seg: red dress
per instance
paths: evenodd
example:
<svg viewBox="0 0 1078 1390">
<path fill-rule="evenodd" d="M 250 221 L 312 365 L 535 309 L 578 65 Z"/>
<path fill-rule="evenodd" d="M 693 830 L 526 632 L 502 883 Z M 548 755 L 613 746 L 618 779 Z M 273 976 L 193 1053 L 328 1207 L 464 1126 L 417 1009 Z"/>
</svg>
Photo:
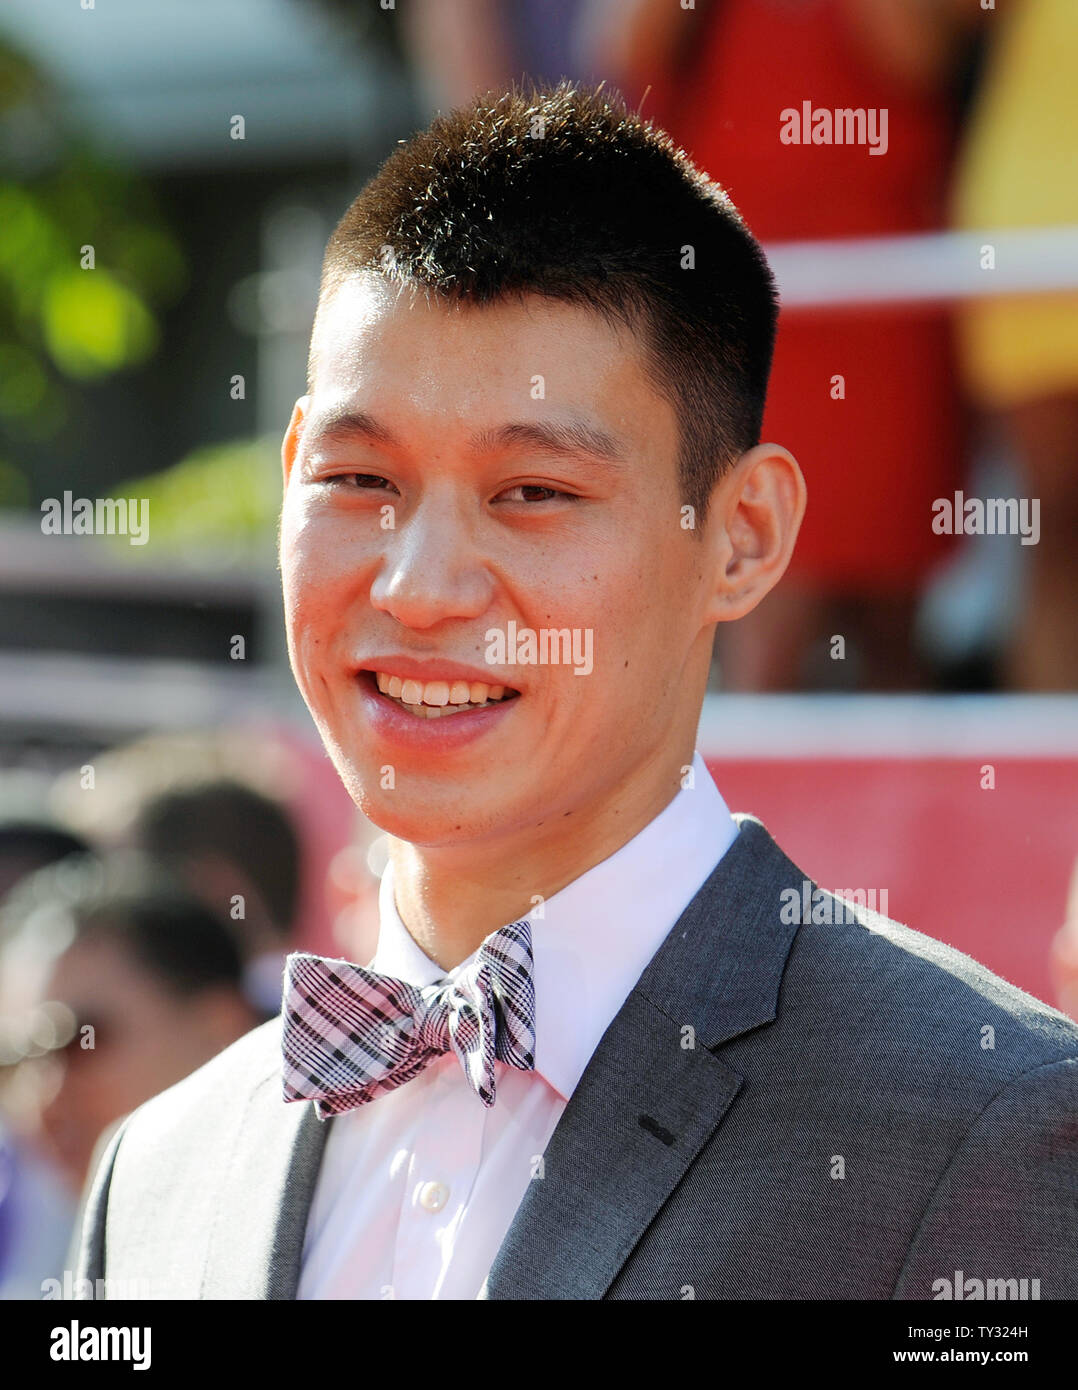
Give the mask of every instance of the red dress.
<svg viewBox="0 0 1078 1390">
<path fill-rule="evenodd" d="M 703 23 L 689 73 L 646 75 L 654 87 L 643 108 L 727 191 L 760 242 L 911 233 L 940 227 L 954 135 L 945 98 L 913 94 L 859 49 L 833 0 L 718 0 L 716 15 Z M 892 594 L 911 591 L 948 542 L 931 531 L 931 501 L 960 487 L 963 439 L 948 312 L 944 308 L 870 309 L 782 313 L 762 438 L 788 446 L 801 465 L 808 483 L 808 508 L 790 571 L 831 592 Z M 888 109 L 887 152 L 872 155 L 866 145 L 785 144 L 779 139 L 783 109 L 801 110 L 805 101 L 818 108 Z M 832 399 L 831 378 L 844 377 L 845 400 Z"/>
</svg>

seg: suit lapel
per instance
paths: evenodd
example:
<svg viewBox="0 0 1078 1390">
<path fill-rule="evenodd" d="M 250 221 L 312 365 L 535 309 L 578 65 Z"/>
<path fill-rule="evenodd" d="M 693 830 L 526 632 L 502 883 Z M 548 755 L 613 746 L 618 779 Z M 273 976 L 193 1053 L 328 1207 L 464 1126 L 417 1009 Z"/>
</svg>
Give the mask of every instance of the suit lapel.
<svg viewBox="0 0 1078 1390">
<path fill-rule="evenodd" d="M 331 1121 L 320 1121 L 313 1102 L 284 1102 L 281 1095 L 279 1058 L 275 1058 L 274 1071 L 254 1088 L 240 1119 L 232 1159 L 225 1174 L 221 1175 L 216 1219 L 209 1243 L 201 1296 L 206 1299 L 292 1300 L 296 1298 L 307 1218 Z"/>
<path fill-rule="evenodd" d="M 742 816 L 738 837 L 674 926 L 599 1043 L 544 1153 L 542 1168 L 519 1207 L 479 1297 L 491 1299 L 601 1299 L 651 1222 L 725 1115 L 742 1079 L 710 1049 L 775 1018 L 779 985 L 797 926 L 780 921 L 781 890 L 800 886 L 803 878 L 756 819 Z"/>
</svg>

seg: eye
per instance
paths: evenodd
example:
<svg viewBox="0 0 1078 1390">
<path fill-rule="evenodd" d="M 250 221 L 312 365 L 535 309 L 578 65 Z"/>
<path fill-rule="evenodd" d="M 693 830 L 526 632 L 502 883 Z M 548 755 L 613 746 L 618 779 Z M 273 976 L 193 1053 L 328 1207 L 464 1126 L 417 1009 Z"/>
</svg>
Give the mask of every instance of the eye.
<svg viewBox="0 0 1078 1390">
<path fill-rule="evenodd" d="M 323 480 L 330 485 L 341 485 L 355 489 L 376 490 L 382 488 L 390 488 L 394 486 L 384 476 L 359 473 L 348 473 L 337 475 L 333 475 Z"/>
<path fill-rule="evenodd" d="M 556 497 L 572 501 L 577 500 L 577 495 L 562 491 L 545 485 L 519 484 L 504 490 L 499 496 L 511 501 L 519 501 L 529 503 L 549 501 Z"/>
</svg>

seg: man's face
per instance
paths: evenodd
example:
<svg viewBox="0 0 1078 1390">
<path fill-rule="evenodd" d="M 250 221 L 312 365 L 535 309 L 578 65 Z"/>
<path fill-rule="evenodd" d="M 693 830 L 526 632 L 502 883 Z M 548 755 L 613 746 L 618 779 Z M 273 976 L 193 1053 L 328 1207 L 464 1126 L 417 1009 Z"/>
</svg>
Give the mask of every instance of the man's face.
<svg viewBox="0 0 1078 1390">
<path fill-rule="evenodd" d="M 711 648 L 707 551 L 683 525 L 676 461 L 679 437 L 674 409 L 645 378 L 640 346 L 587 309 L 534 297 L 487 306 L 453 306 L 400 294 L 370 276 L 345 283 L 322 313 L 318 334 L 319 369 L 314 394 L 298 402 L 286 440 L 281 556 L 288 641 L 294 674 L 339 773 L 362 812 L 391 835 L 422 845 L 453 845 L 560 825 L 569 834 L 593 806 L 606 805 L 692 747 Z M 483 708 L 425 718 L 379 690 L 377 672 L 416 684 L 389 687 L 407 702 L 458 700 L 479 682 L 519 693 Z M 521 637 L 564 629 L 575 639 L 575 661 L 522 663 Z M 506 634 L 515 623 L 519 650 L 496 651 L 487 634 Z M 567 655 L 556 642 L 546 656 Z"/>
<path fill-rule="evenodd" d="M 36 1065 L 53 1073 L 43 1091 L 40 1121 L 48 1148 L 77 1192 L 85 1179 L 94 1146 L 105 1127 L 200 1066 L 217 1049 L 205 1038 L 197 1003 L 172 995 L 119 944 L 105 934 L 78 939 L 56 960 L 44 985 L 43 998 L 64 1003 L 79 1021 L 80 1031 L 64 1053 L 47 1057 Z M 92 1025 L 94 1035 L 83 1034 L 82 1025 Z"/>
</svg>

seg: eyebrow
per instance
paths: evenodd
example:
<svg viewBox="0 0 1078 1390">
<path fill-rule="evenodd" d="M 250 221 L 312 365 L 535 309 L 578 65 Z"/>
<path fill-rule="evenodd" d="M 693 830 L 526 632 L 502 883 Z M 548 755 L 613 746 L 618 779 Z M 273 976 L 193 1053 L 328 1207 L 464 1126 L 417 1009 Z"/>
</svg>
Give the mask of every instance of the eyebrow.
<svg viewBox="0 0 1078 1390">
<path fill-rule="evenodd" d="M 366 438 L 372 442 L 393 445 L 397 442 L 394 436 L 367 412 L 348 409 L 340 409 L 315 418 L 310 438 L 312 443 L 344 441 L 356 438 Z"/>
<path fill-rule="evenodd" d="M 581 421 L 549 422 L 511 422 L 483 430 L 471 438 L 470 445 L 475 452 L 490 453 L 503 449 L 532 447 L 560 457 L 589 456 L 614 465 L 626 461 L 623 447 L 613 435 L 602 429 Z M 359 439 L 391 447 L 399 446 L 397 438 L 368 412 L 344 408 L 315 420 L 311 437 L 311 445 Z"/>
<path fill-rule="evenodd" d="M 517 447 L 532 447 L 562 457 L 586 455 L 611 463 L 625 462 L 624 450 L 615 437 L 604 430 L 580 421 L 563 422 L 516 422 L 482 431 L 471 440 L 472 446 L 477 452 L 490 452 Z"/>
</svg>

